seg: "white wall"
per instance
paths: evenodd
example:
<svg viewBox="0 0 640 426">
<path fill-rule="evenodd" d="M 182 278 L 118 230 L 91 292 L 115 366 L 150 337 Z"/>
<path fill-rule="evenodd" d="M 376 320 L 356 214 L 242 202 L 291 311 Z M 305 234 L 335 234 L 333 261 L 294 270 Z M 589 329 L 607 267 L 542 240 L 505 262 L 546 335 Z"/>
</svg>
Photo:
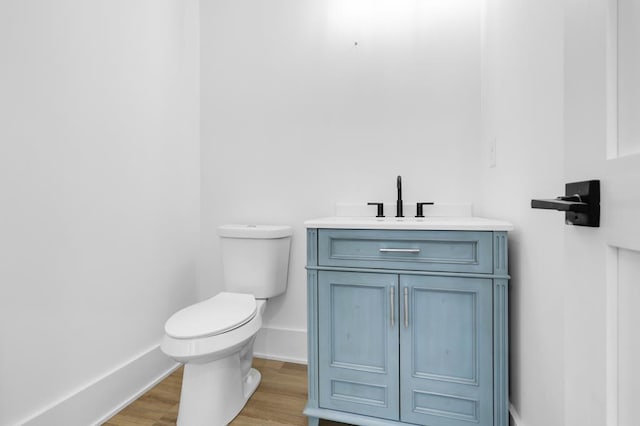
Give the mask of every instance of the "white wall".
<svg viewBox="0 0 640 426">
<path fill-rule="evenodd" d="M 473 196 L 480 122 L 480 3 L 474 0 L 436 2 L 381 0 L 278 0 L 267 2 L 251 0 L 223 0 L 201 4 L 202 122 L 202 191 L 203 263 L 202 298 L 222 289 L 218 240 L 214 227 L 227 222 L 287 223 L 295 226 L 288 293 L 270 302 L 266 314 L 266 328 L 295 330 L 302 340 L 306 329 L 306 288 L 304 219 L 331 215 L 338 201 L 396 201 L 395 177 L 403 175 L 405 201 L 469 201 Z"/>
<path fill-rule="evenodd" d="M 564 188 L 563 104 L 564 4 L 555 0 L 485 0 L 483 55 L 483 96 L 482 165 L 475 204 L 478 215 L 508 219 L 516 226 L 510 237 L 510 271 L 512 278 L 510 289 L 510 340 L 511 381 L 510 397 L 517 426 L 562 425 L 564 420 L 564 364 L 563 349 L 564 237 L 565 227 L 562 214 L 557 212 L 532 210 L 529 203 L 532 198 L 548 198 L 560 195 Z M 489 168 L 488 155 L 490 144 L 495 137 L 497 148 L 496 168 Z"/>
<path fill-rule="evenodd" d="M 198 1 L 161 1 L 11 0 L 0 3 L 0 258 L 0 425 L 20 424 L 158 347 L 164 322 L 173 311 L 195 300 L 197 275 L 195 264 L 199 242 Z M 77 413 L 64 424 L 88 424 L 105 413 L 96 412 L 98 407 L 86 406 L 87 413 Z"/>
</svg>

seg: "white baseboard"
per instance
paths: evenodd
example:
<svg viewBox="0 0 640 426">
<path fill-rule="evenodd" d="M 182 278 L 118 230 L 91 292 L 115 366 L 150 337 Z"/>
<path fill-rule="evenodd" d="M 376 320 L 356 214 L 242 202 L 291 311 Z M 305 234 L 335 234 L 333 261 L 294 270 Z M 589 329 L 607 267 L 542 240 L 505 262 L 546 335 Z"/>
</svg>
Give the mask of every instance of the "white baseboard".
<svg viewBox="0 0 640 426">
<path fill-rule="evenodd" d="M 75 426 L 100 425 L 117 413 L 178 368 L 180 365 L 163 354 L 158 345 L 86 386 L 76 391 L 43 409 L 38 413 L 19 423 L 25 426 L 47 426 L 56 425 Z M 307 335 L 306 330 L 263 328 L 258 333 L 254 347 L 255 357 L 307 364 Z"/>
<path fill-rule="evenodd" d="M 303 364 L 307 364 L 307 334 L 306 330 L 271 328 L 263 327 L 258 332 L 254 346 L 254 356 L 256 357 L 298 363 Z"/>
<path fill-rule="evenodd" d="M 72 426 L 101 425 L 118 412 L 178 368 L 180 365 L 162 353 L 159 346 L 155 346 L 136 358 L 121 366 L 85 387 L 77 391 L 46 408 L 36 415 L 21 423 L 26 426 L 44 426 L 59 425 Z"/>
<path fill-rule="evenodd" d="M 515 408 L 512 404 L 509 405 L 510 421 L 510 425 L 513 426 L 524 426 L 524 424 L 521 420 L 519 414 Z"/>
</svg>

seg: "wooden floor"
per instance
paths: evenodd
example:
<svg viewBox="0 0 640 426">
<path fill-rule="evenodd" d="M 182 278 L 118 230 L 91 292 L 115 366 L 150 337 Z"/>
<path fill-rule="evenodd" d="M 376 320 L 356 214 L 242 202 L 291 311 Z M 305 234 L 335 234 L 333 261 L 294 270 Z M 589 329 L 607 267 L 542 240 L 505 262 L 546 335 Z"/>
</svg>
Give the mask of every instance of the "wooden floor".
<svg viewBox="0 0 640 426">
<path fill-rule="evenodd" d="M 307 425 L 306 417 L 302 413 L 307 397 L 307 381 L 306 366 L 292 363 L 259 359 L 254 359 L 254 366 L 262 373 L 262 380 L 259 387 L 242 411 L 232 422 L 230 426 L 272 426 Z M 177 417 L 182 378 L 182 368 L 180 368 L 104 424 L 108 426 L 164 426 L 175 425 Z M 323 421 L 319 423 L 324 426 L 345 426 L 341 423 Z"/>
</svg>

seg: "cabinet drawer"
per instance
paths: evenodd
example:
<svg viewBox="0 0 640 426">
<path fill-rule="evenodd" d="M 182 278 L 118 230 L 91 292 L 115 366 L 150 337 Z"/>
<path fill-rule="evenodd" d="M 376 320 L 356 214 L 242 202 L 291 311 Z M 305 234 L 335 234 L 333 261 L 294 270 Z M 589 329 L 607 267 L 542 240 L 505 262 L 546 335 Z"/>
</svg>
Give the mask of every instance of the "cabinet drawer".
<svg viewBox="0 0 640 426">
<path fill-rule="evenodd" d="M 493 273 L 493 258 L 492 232 L 448 231 L 420 231 L 320 229 L 318 233 L 318 265 L 325 266 L 387 269 L 478 273 Z"/>
</svg>

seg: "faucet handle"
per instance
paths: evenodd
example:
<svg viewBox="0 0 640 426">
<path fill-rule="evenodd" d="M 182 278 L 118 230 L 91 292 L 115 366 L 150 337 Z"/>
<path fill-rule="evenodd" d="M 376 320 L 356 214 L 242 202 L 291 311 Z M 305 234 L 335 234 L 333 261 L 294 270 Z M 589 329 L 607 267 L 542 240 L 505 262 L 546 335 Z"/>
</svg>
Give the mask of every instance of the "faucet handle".
<svg viewBox="0 0 640 426">
<path fill-rule="evenodd" d="M 369 202 L 366 204 L 371 205 L 376 205 L 377 207 L 377 216 L 375 217 L 380 217 L 378 218 L 384 217 L 384 210 L 383 212 L 384 205 L 383 203 L 375 202 Z"/>
<path fill-rule="evenodd" d="M 426 205 L 434 205 L 434 203 L 432 202 L 420 202 L 416 203 L 416 217 L 418 218 L 422 218 L 424 217 L 423 210 L 423 206 Z"/>
</svg>

